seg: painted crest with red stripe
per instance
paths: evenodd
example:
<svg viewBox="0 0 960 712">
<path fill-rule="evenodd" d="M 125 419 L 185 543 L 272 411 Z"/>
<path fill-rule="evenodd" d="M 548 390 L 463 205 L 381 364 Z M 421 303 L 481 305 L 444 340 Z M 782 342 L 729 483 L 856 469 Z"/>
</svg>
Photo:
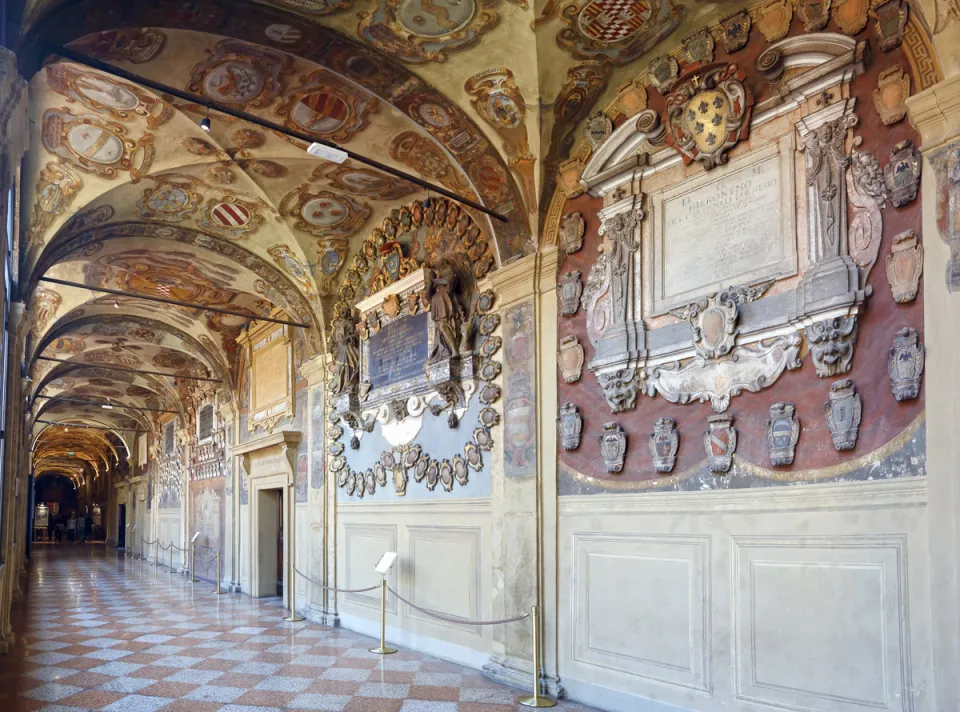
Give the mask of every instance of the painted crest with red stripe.
<svg viewBox="0 0 960 712">
<path fill-rule="evenodd" d="M 215 206 L 211 212 L 211 218 L 217 223 L 225 227 L 241 227 L 248 224 L 251 218 L 251 212 L 246 208 L 240 205 L 232 203 L 221 202 Z"/>
</svg>

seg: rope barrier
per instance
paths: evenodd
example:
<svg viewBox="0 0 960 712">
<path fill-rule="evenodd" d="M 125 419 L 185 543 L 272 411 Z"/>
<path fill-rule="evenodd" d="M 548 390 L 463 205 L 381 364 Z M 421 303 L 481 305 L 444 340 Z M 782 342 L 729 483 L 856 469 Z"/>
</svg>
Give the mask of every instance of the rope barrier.
<svg viewBox="0 0 960 712">
<path fill-rule="evenodd" d="M 439 614 L 419 606 L 404 598 L 389 586 L 386 589 L 398 599 L 415 609 L 427 615 L 442 621 L 458 624 L 482 626 L 504 624 L 521 621 L 531 616 L 532 612 L 527 612 L 518 616 L 487 621 L 477 621 Z"/>
<path fill-rule="evenodd" d="M 327 590 L 335 591 L 341 593 L 357 593 L 366 592 L 380 588 L 378 584 L 367 588 L 355 589 L 338 589 L 340 588 L 326 586 L 316 581 L 300 571 L 295 567 L 295 572 L 315 585 Z"/>
</svg>

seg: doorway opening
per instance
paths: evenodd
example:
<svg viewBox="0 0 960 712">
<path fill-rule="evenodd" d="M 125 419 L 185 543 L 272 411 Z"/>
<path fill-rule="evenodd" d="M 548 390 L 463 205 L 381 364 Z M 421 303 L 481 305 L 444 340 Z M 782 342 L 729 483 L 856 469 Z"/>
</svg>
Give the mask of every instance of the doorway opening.
<svg viewBox="0 0 960 712">
<path fill-rule="evenodd" d="M 121 549 L 125 549 L 126 514 L 126 504 L 120 504 L 118 514 L 117 548 Z"/>
<path fill-rule="evenodd" d="M 284 494 L 281 488 L 257 490 L 259 516 L 257 521 L 258 545 L 256 554 L 258 558 L 258 580 L 257 597 L 283 596 L 284 560 L 283 535 L 284 508 Z"/>
</svg>

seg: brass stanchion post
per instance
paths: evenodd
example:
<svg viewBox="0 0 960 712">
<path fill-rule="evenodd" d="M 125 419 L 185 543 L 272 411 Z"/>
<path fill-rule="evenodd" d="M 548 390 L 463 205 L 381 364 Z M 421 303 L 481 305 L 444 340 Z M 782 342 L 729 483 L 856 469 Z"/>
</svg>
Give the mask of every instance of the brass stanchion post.
<svg viewBox="0 0 960 712">
<path fill-rule="evenodd" d="M 199 580 L 195 577 L 196 563 L 196 548 L 194 545 L 192 548 L 192 559 L 190 577 L 190 583 L 197 583 Z"/>
<path fill-rule="evenodd" d="M 296 566 L 295 551 L 296 529 L 295 521 L 296 503 L 296 487 L 295 483 L 288 484 L 289 492 L 289 505 L 290 509 L 289 524 L 289 559 L 288 566 L 289 570 L 287 584 L 289 590 L 288 594 L 289 598 L 290 615 L 282 620 L 289 622 L 299 622 L 304 620 L 303 616 L 299 616 L 296 610 Z"/>
<path fill-rule="evenodd" d="M 519 697 L 517 701 L 521 705 L 538 708 L 556 707 L 556 700 L 548 696 L 541 696 L 540 691 L 541 676 L 540 674 L 541 660 L 540 617 L 539 608 L 535 605 L 532 609 L 534 646 L 533 657 L 533 668 L 534 682 L 533 695 Z"/>
<path fill-rule="evenodd" d="M 370 652 L 376 653 L 382 655 L 392 654 L 398 652 L 397 649 L 387 646 L 385 642 L 386 608 L 387 584 L 384 575 L 381 581 L 381 600 L 380 633 L 380 647 L 370 649 Z"/>
<path fill-rule="evenodd" d="M 221 590 L 220 581 L 221 583 L 221 561 L 220 550 L 218 549 L 216 557 L 217 567 L 217 577 L 216 588 L 213 593 L 217 595 L 221 595 L 225 593 L 225 592 Z"/>
</svg>

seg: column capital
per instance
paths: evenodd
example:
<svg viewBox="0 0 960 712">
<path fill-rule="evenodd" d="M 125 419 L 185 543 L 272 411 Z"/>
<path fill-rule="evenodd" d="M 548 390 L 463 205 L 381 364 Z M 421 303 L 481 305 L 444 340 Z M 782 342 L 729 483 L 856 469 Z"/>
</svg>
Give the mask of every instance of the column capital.
<svg viewBox="0 0 960 712">
<path fill-rule="evenodd" d="M 513 304 L 537 293 L 543 293 L 556 288 L 556 276 L 560 255 L 559 250 L 555 245 L 537 253 L 526 256 L 503 266 L 488 275 L 487 280 L 496 293 L 498 306 L 501 308 Z"/>
<path fill-rule="evenodd" d="M 909 97 L 906 101 L 910 122 L 920 134 L 922 143 L 920 147 L 924 153 L 937 148 L 945 142 L 960 135 L 960 74 L 944 80 L 913 96 Z"/>
</svg>

